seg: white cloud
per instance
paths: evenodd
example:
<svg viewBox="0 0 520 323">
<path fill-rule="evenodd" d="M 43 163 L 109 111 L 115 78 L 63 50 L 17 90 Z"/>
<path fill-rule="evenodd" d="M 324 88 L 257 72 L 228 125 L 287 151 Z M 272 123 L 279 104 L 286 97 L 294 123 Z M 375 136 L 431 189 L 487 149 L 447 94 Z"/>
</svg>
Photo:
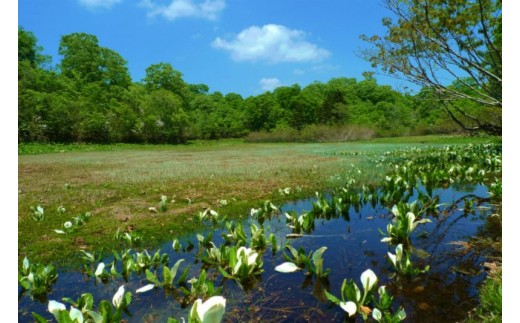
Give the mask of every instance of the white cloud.
<svg viewBox="0 0 520 323">
<path fill-rule="evenodd" d="M 259 82 L 259 84 L 262 90 L 267 91 L 271 91 L 278 87 L 282 85 L 279 79 L 275 78 L 262 78 Z"/>
<path fill-rule="evenodd" d="M 148 16 L 155 16 L 159 15 L 169 20 L 173 20 L 185 17 L 193 17 L 211 20 L 215 20 L 221 12 L 226 6 L 225 0 L 206 0 L 202 1 L 188 0 L 171 0 L 170 5 L 160 5 L 151 0 L 142 0 L 140 5 L 148 9 Z"/>
<path fill-rule="evenodd" d="M 282 25 L 268 24 L 261 27 L 252 26 L 242 31 L 233 39 L 228 41 L 218 37 L 212 43 L 214 48 L 230 51 L 232 59 L 239 61 L 266 61 L 274 63 L 287 62 L 321 61 L 329 56 L 330 52 L 304 40 L 305 36 L 305 32 L 298 30 L 292 30 Z"/>
<path fill-rule="evenodd" d="M 89 9 L 102 8 L 107 9 L 118 3 L 122 1 L 123 0 L 79 0 L 79 3 L 83 6 Z"/>
</svg>

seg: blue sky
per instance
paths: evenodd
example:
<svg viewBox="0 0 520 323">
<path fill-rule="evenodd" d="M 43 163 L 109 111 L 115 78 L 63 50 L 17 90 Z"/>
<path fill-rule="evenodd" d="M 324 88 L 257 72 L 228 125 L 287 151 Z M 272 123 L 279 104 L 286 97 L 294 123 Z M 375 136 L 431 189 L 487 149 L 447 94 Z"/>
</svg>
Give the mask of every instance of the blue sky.
<svg viewBox="0 0 520 323">
<path fill-rule="evenodd" d="M 18 5 L 18 24 L 35 34 L 45 53 L 52 55 L 54 64 L 59 63 L 58 47 L 61 36 L 75 32 L 85 32 L 98 36 L 100 45 L 115 50 L 127 60 L 132 78 L 136 81 L 142 80 L 148 65 L 166 61 L 182 73 L 185 81 L 189 83 L 205 83 L 210 87 L 210 91 L 235 92 L 244 96 L 255 95 L 280 85 L 290 85 L 297 83 L 304 86 L 316 80 L 325 82 L 334 77 L 354 77 L 362 80 L 362 72 L 371 70 L 370 65 L 359 57 L 358 51 L 369 46 L 359 39 L 360 34 L 384 34 L 381 19 L 390 13 L 377 1 L 347 0 L 314 1 L 280 0 L 50 0 L 45 1 L 29 0 L 19 0 Z M 377 76 L 379 83 L 389 84 L 401 91 L 406 84 L 393 79 Z"/>
</svg>

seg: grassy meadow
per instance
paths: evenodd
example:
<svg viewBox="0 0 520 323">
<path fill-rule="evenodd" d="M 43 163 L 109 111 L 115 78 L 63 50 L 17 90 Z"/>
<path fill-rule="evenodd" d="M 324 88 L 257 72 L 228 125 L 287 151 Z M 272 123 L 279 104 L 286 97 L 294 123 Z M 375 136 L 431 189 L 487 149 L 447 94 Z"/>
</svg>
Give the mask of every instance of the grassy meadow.
<svg viewBox="0 0 520 323">
<path fill-rule="evenodd" d="M 243 217 L 248 215 L 248 210 L 267 199 L 279 203 L 313 195 L 315 191 L 331 188 L 354 175 L 368 183 L 382 174 L 384 167 L 376 169 L 367 165 L 367 154 L 384 152 L 411 146 L 419 146 L 501 141 L 493 138 L 428 136 L 384 139 L 346 143 L 298 144 L 294 143 L 262 144 L 245 143 L 241 140 L 199 141 L 186 145 L 57 145 L 20 144 L 18 163 L 18 255 L 19 263 L 26 255 L 35 261 L 52 262 L 61 265 L 72 265 L 80 250 L 109 252 L 115 245 L 114 235 L 119 228 L 123 232 L 138 232 L 151 247 L 197 229 L 194 215 L 210 207 L 229 217 Z M 72 234 L 62 235 L 53 232 L 73 217 L 86 212 L 92 213 L 88 223 Z M 45 221 L 34 221 L 31 208 L 39 205 L 44 208 Z M 158 209 L 162 194 L 168 197 L 167 210 L 151 213 L 150 206 Z M 280 194 L 279 189 L 290 187 L 290 194 Z M 60 206 L 66 210 L 57 211 Z"/>
</svg>

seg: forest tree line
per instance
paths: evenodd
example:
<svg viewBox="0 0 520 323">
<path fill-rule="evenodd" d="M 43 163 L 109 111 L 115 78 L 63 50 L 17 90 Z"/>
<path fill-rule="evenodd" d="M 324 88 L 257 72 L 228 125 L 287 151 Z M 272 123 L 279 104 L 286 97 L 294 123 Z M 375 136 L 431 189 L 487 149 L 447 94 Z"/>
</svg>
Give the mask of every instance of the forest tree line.
<svg viewBox="0 0 520 323">
<path fill-rule="evenodd" d="M 184 81 L 181 72 L 174 69 L 169 63 L 161 62 L 149 66 L 143 79 L 139 83 L 132 80 L 125 59 L 115 51 L 100 45 L 96 36 L 84 33 L 75 33 L 62 36 L 59 46 L 60 62 L 53 66 L 49 57 L 44 55 L 35 35 L 19 26 L 18 38 L 18 142 L 165 143 L 181 143 L 194 139 L 212 139 L 245 137 L 253 133 L 291 132 L 298 133 L 310 127 L 324 126 L 333 128 L 350 127 L 371 130 L 375 136 L 391 136 L 456 132 L 460 130 L 445 113 L 427 87 L 414 95 L 401 93 L 386 85 L 379 85 L 371 73 L 365 73 L 362 81 L 351 78 L 334 78 L 325 83 L 316 81 L 302 88 L 299 84 L 278 87 L 274 90 L 244 98 L 240 94 L 212 92 L 206 84 L 190 84 Z"/>
</svg>

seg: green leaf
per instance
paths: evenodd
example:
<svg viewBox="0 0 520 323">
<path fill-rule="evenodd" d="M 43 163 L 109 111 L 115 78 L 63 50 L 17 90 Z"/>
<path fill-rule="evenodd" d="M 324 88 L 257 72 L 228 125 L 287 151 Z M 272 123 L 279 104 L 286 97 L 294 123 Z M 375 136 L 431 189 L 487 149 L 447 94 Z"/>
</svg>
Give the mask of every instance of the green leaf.
<svg viewBox="0 0 520 323">
<path fill-rule="evenodd" d="M 36 322 L 41 323 L 47 323 L 48 321 L 41 316 L 34 312 L 31 313 L 33 317 L 36 321 Z"/>
<path fill-rule="evenodd" d="M 173 279 L 174 279 L 177 273 L 180 263 L 184 261 L 184 259 L 179 259 L 174 265 L 171 269 L 172 281 L 171 283 L 173 283 Z"/>
<path fill-rule="evenodd" d="M 329 300 L 334 303 L 340 305 L 338 304 L 342 301 L 338 299 L 338 298 L 331 294 L 327 291 L 325 289 L 325 294 L 328 300 Z"/>
<path fill-rule="evenodd" d="M 226 278 L 232 278 L 232 276 L 226 272 L 223 268 L 219 266 L 218 269 L 222 275 Z"/>
<path fill-rule="evenodd" d="M 156 274 L 151 272 L 148 268 L 147 270 L 146 268 L 145 273 L 147 280 L 153 283 L 157 286 L 159 286 L 161 285 L 157 278 Z"/>
<path fill-rule="evenodd" d="M 107 321 L 104 321 L 103 316 L 96 312 L 89 310 L 90 311 L 86 311 L 86 313 L 94 322 L 95 323 L 103 323 Z"/>
<path fill-rule="evenodd" d="M 189 272 L 190 266 L 186 267 L 182 274 L 177 281 L 178 286 L 179 285 L 186 284 L 187 277 Z"/>
</svg>

